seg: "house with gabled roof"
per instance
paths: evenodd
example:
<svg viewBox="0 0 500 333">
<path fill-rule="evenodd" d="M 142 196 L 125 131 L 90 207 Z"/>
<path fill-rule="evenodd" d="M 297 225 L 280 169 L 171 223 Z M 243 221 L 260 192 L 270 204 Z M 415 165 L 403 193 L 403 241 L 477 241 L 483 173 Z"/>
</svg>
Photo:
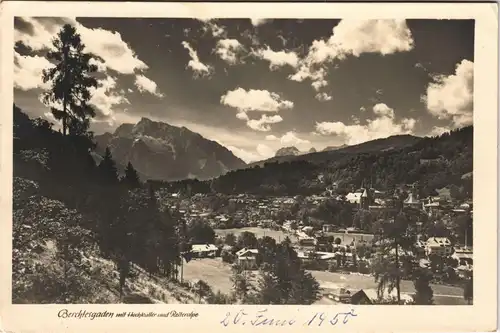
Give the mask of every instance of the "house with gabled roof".
<svg viewBox="0 0 500 333">
<path fill-rule="evenodd" d="M 200 258 L 215 257 L 217 253 L 218 249 L 214 244 L 193 244 L 191 247 L 191 253 L 196 257 Z"/>
<path fill-rule="evenodd" d="M 427 240 L 426 245 L 426 251 L 427 255 L 436 254 L 442 256 L 448 256 L 452 254 L 453 253 L 453 249 L 451 241 L 446 237 L 431 237 Z"/>
<path fill-rule="evenodd" d="M 240 265 L 242 268 L 247 269 L 253 269 L 257 268 L 257 258 L 259 253 L 258 249 L 252 249 L 244 248 L 236 252 L 237 259 L 236 260 L 239 266 Z"/>
</svg>

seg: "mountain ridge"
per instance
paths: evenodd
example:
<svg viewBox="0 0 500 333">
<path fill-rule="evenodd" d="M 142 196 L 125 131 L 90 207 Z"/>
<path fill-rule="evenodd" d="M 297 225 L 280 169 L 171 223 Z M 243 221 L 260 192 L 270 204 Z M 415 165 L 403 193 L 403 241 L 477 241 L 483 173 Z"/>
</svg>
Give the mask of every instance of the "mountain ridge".
<svg viewBox="0 0 500 333">
<path fill-rule="evenodd" d="M 347 191 L 367 183 L 384 190 L 390 190 L 402 184 L 417 184 L 418 190 L 422 197 L 428 196 L 435 190 L 450 186 L 457 189 L 463 194 L 472 195 L 473 147 L 473 126 L 467 126 L 436 137 L 415 137 L 405 135 L 376 140 L 363 144 L 329 152 L 320 152 L 297 156 L 289 156 L 278 159 L 272 159 L 251 165 L 245 169 L 230 172 L 210 183 L 210 188 L 222 193 L 249 193 L 261 195 L 310 195 L 323 193 L 326 187 L 333 184 Z M 464 178 L 464 174 L 471 175 Z"/>
<path fill-rule="evenodd" d="M 311 151 L 302 153 L 295 155 L 287 155 L 275 156 L 268 159 L 255 162 L 248 164 L 247 167 L 263 166 L 267 163 L 272 163 L 276 162 L 281 163 L 301 160 L 305 161 L 312 160 L 327 160 L 348 154 L 352 154 L 365 153 L 404 148 L 415 144 L 424 138 L 406 134 L 404 135 L 395 135 L 368 141 L 354 145 L 343 145 L 335 147 L 328 147 L 320 151 L 312 152 Z"/>
<path fill-rule="evenodd" d="M 96 145 L 96 152 L 102 154 L 108 146 L 117 163 L 123 168 L 130 161 L 143 178 L 168 181 L 189 178 L 208 179 L 222 175 L 228 171 L 244 167 L 247 164 L 237 157 L 224 146 L 184 127 L 180 127 L 142 117 L 136 124 L 124 123 L 117 127 L 113 133 L 108 132 L 94 137 Z"/>
</svg>

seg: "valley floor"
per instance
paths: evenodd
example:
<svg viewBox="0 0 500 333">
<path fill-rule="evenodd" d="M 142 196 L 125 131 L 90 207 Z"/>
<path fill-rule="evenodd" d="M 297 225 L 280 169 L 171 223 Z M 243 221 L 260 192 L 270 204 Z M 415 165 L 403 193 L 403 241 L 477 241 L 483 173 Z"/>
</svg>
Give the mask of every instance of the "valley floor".
<svg viewBox="0 0 500 333">
<path fill-rule="evenodd" d="M 224 293 L 228 293 L 232 291 L 231 272 L 231 268 L 229 264 L 225 263 L 219 258 L 212 259 L 208 258 L 191 260 L 189 263 L 184 263 L 184 281 L 190 281 L 203 280 L 211 286 L 214 292 L 218 290 Z M 363 289 L 371 292 L 375 292 L 377 287 L 373 277 L 359 274 L 348 274 L 320 271 L 311 271 L 311 273 L 317 280 L 320 284 L 324 294 L 339 288 L 343 288 L 355 290 Z M 431 285 L 434 293 L 434 300 L 436 305 L 456 305 L 467 304 L 463 299 L 463 288 L 440 285 Z M 410 295 L 415 292 L 412 281 L 402 281 L 401 286 L 401 293 Z M 316 302 L 316 304 L 332 304 L 335 303 L 326 297 L 326 296 Z M 249 273 L 250 279 L 255 280 L 258 273 L 255 271 Z"/>
</svg>

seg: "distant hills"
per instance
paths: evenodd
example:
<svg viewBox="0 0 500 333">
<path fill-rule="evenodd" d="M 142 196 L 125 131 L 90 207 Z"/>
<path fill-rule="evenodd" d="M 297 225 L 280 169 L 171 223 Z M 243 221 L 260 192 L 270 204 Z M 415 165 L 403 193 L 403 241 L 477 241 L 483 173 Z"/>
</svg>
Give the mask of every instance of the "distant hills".
<svg viewBox="0 0 500 333">
<path fill-rule="evenodd" d="M 336 150 L 348 147 L 348 145 L 346 144 L 344 144 L 340 146 L 329 146 L 323 149 L 322 151 L 329 151 Z"/>
<path fill-rule="evenodd" d="M 191 131 L 185 127 L 176 127 L 166 123 L 153 121 L 147 118 L 143 118 L 136 124 L 123 124 L 116 129 L 114 133 L 107 133 L 95 136 L 95 141 L 97 145 L 96 152 L 101 155 L 108 146 L 116 162 L 122 167 L 131 162 L 142 178 L 169 181 L 190 178 L 207 179 L 219 176 L 230 170 L 238 169 L 247 165 L 242 160 L 233 155 L 231 151 L 216 142 L 207 139 L 197 133 Z"/>
<path fill-rule="evenodd" d="M 472 197 L 473 143 L 473 126 L 468 126 L 437 137 L 428 137 L 422 138 L 409 135 L 400 135 L 371 141 L 338 149 L 294 156 L 280 156 L 248 165 L 247 169 L 232 171 L 217 179 L 211 185 L 216 191 L 224 193 L 250 193 L 266 195 L 302 195 L 322 193 L 329 184 L 335 183 L 347 191 L 364 183 L 382 189 L 390 190 L 402 184 L 418 184 L 418 191 L 424 197 L 435 190 L 450 187 L 465 197 Z"/>
<path fill-rule="evenodd" d="M 303 153 L 294 147 L 288 147 L 282 148 L 277 152 L 275 156 L 269 159 L 255 162 L 248 165 L 247 167 L 262 166 L 267 163 L 280 162 L 286 162 L 302 160 L 305 161 L 325 161 L 337 158 L 339 155 L 364 153 L 395 150 L 411 146 L 423 139 L 420 137 L 409 135 L 396 135 L 388 137 L 374 140 L 355 145 L 351 145 L 331 146 L 326 148 L 319 152 L 316 152 L 316 150 Z"/>
</svg>

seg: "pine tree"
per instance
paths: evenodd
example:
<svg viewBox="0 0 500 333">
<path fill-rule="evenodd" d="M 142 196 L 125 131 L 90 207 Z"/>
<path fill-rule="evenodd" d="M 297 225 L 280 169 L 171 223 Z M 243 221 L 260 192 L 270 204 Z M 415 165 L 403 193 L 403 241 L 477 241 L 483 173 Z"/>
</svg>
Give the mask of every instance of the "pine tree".
<svg viewBox="0 0 500 333">
<path fill-rule="evenodd" d="M 92 55 L 83 52 L 85 46 L 81 41 L 80 35 L 76 33 L 76 29 L 72 26 L 66 23 L 53 41 L 53 50 L 48 52 L 47 57 L 50 61 L 54 62 L 55 66 L 44 70 L 42 79 L 44 83 L 51 82 L 51 87 L 43 96 L 44 102 L 51 107 L 51 111 L 57 120 L 62 120 L 63 134 L 81 135 L 86 133 L 89 127 L 89 118 L 95 117 L 95 111 L 89 103 L 91 96 L 91 89 L 97 87 L 97 80 L 91 75 L 98 70 L 96 65 L 91 64 Z"/>
<path fill-rule="evenodd" d="M 277 277 L 271 272 L 265 269 L 262 269 L 258 282 L 258 293 L 257 295 L 259 304 L 281 304 L 281 297 L 279 289 L 279 284 Z"/>
<path fill-rule="evenodd" d="M 403 201 L 401 195 L 396 199 L 395 206 L 395 213 L 392 217 L 388 215 L 385 220 L 380 220 L 375 227 L 376 233 L 376 239 L 379 244 L 377 256 L 374 261 L 372 269 L 375 277 L 375 280 L 378 284 L 378 293 L 380 298 L 386 289 L 390 292 L 396 288 L 398 303 L 401 302 L 400 291 L 400 285 L 402 273 L 401 262 L 401 256 L 405 253 L 401 253 L 401 250 L 405 251 L 412 251 L 416 240 L 416 232 L 413 228 L 409 218 L 403 208 Z"/>
<path fill-rule="evenodd" d="M 136 188 L 140 187 L 140 180 L 137 172 L 133 166 L 129 160 L 125 170 L 125 175 L 123 179 L 124 183 L 131 188 Z"/>
<path fill-rule="evenodd" d="M 302 268 L 300 268 L 295 274 L 292 284 L 291 295 L 290 299 L 288 303 L 291 304 L 309 305 L 312 304 L 320 298 L 320 285 L 313 276 Z"/>
<path fill-rule="evenodd" d="M 246 299 L 250 290 L 250 283 L 245 269 L 240 266 L 236 264 L 232 266 L 232 273 L 231 280 L 233 284 L 233 290 L 237 298 L 244 302 Z"/>
<path fill-rule="evenodd" d="M 115 184 L 118 180 L 116 164 L 112 157 L 111 151 L 110 150 L 107 146 L 104 157 L 100 164 L 99 165 L 99 170 L 101 177 L 102 180 L 104 184 Z"/>
</svg>

